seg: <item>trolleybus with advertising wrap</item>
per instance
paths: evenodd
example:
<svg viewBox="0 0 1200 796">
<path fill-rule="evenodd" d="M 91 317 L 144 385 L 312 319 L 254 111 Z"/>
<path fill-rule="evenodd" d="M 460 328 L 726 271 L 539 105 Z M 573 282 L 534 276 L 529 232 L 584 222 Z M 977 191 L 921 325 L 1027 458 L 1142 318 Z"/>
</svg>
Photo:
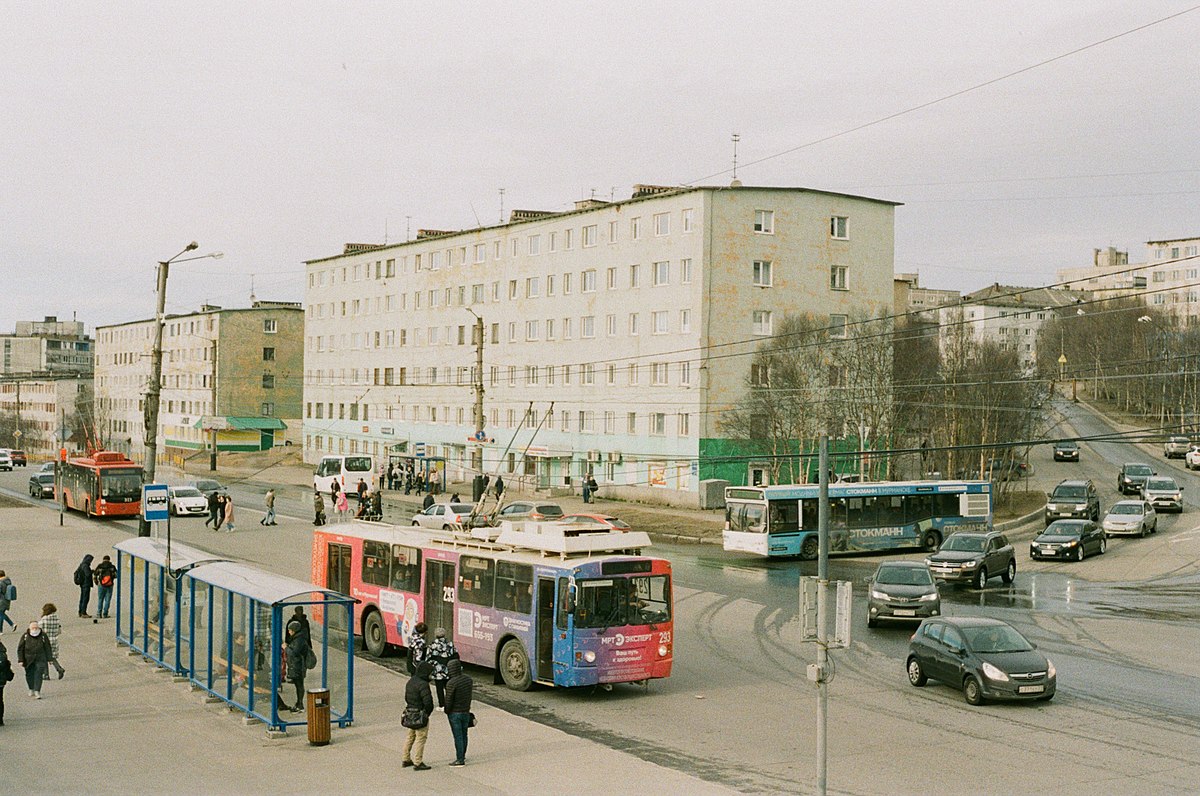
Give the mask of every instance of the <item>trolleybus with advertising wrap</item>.
<svg viewBox="0 0 1200 796">
<path fill-rule="evenodd" d="M 903 549 L 936 550 L 945 536 L 959 530 L 984 530 L 992 524 L 991 482 L 956 480 L 830 484 L 829 548 L 831 553 L 880 552 Z M 724 550 L 769 556 L 796 556 L 812 560 L 818 555 L 818 484 L 726 487 L 726 520 L 723 535 Z"/>
<path fill-rule="evenodd" d="M 141 511 L 141 494 L 143 478 L 143 468 L 120 452 L 96 451 L 84 457 L 70 458 L 59 464 L 59 497 L 67 508 L 81 511 L 90 516 L 107 517 L 122 517 L 137 516 Z"/>
<path fill-rule="evenodd" d="M 352 632 L 362 636 L 368 652 L 381 656 L 389 645 L 407 648 L 418 622 L 425 622 L 429 629 L 444 628 L 464 662 L 494 668 L 508 687 L 526 691 L 533 683 L 568 687 L 639 683 L 670 676 L 673 659 L 673 606 L 670 562 L 640 554 L 651 543 L 646 533 L 617 531 L 593 523 L 503 522 L 500 528 L 477 528 L 466 531 L 424 529 L 357 522 L 319 527 L 313 534 L 312 582 L 357 599 Z"/>
</svg>

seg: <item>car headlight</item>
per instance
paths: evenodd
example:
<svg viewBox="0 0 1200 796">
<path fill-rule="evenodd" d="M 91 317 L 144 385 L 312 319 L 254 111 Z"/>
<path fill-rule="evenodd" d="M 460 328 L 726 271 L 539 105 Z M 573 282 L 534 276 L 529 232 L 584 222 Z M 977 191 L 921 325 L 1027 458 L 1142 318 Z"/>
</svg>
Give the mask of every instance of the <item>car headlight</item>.
<svg viewBox="0 0 1200 796">
<path fill-rule="evenodd" d="M 963 569 L 970 569 L 978 567 L 980 562 L 976 560 L 963 561 Z"/>
<path fill-rule="evenodd" d="M 1056 677 L 1056 669 L 1052 661 L 1047 658 L 1047 671 L 1048 677 L 1052 678 Z"/>
<path fill-rule="evenodd" d="M 935 601 L 939 599 L 939 594 L 935 592 L 935 593 L 924 594 L 920 596 L 919 601 L 930 602 Z"/>
<path fill-rule="evenodd" d="M 1078 504 L 1074 507 L 1076 511 L 1083 511 L 1087 509 L 1087 504 Z"/>
<path fill-rule="evenodd" d="M 927 567 L 929 566 L 933 563 L 931 559 L 930 558 L 926 558 L 925 560 L 924 558 L 924 562 Z"/>
<path fill-rule="evenodd" d="M 1073 540 L 1068 542 L 1063 546 L 1068 547 L 1074 547 L 1078 545 L 1078 540 Z"/>
<path fill-rule="evenodd" d="M 984 662 L 981 667 L 983 674 L 990 680 L 1006 682 L 1010 679 L 1004 672 L 989 662 Z"/>
<path fill-rule="evenodd" d="M 660 657 L 665 657 L 669 654 L 669 649 L 667 645 L 661 644 L 658 648 L 658 653 Z"/>
<path fill-rule="evenodd" d="M 1056 505 L 1052 503 L 1048 503 L 1045 508 L 1049 511 L 1054 511 L 1058 510 Z"/>
<path fill-rule="evenodd" d="M 583 653 L 583 657 L 584 661 L 590 664 L 595 662 L 596 658 L 595 652 L 591 650 L 588 650 Z"/>
<path fill-rule="evenodd" d="M 884 592 L 873 589 L 870 592 L 870 596 L 872 599 L 883 600 L 889 599 L 889 596 Z"/>
</svg>

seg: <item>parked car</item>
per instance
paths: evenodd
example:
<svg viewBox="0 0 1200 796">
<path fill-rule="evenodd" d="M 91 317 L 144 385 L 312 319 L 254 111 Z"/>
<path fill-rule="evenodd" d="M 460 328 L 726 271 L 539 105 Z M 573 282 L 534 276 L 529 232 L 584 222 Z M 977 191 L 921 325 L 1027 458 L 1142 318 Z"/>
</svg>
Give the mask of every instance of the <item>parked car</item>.
<svg viewBox="0 0 1200 796">
<path fill-rule="evenodd" d="M 1119 471 L 1117 479 L 1117 490 L 1123 494 L 1136 493 L 1140 492 L 1142 485 L 1146 478 L 1157 474 L 1150 466 L 1142 463 L 1124 463 Z"/>
<path fill-rule="evenodd" d="M 1200 444 L 1193 443 L 1185 455 L 1185 466 L 1190 470 L 1200 469 Z"/>
<path fill-rule="evenodd" d="M 0 450 L 0 470 L 9 471 L 13 471 L 13 462 L 8 450 Z"/>
<path fill-rule="evenodd" d="M 1080 459 L 1080 449 L 1077 443 L 1073 441 L 1063 441 L 1054 444 L 1053 455 L 1054 461 L 1069 461 L 1078 462 Z"/>
<path fill-rule="evenodd" d="M 1150 503 L 1157 510 L 1167 509 L 1179 512 L 1183 512 L 1182 493 L 1183 489 L 1172 477 L 1154 476 L 1146 479 L 1142 486 L 1142 499 Z"/>
<path fill-rule="evenodd" d="M 451 529 L 456 526 L 463 527 L 467 524 L 474 506 L 466 503 L 436 503 L 412 516 L 411 525 L 434 529 Z M 487 515 L 481 514 L 475 518 L 473 525 L 478 528 L 489 524 Z"/>
<path fill-rule="evenodd" d="M 911 638 L 906 664 L 907 675 L 911 685 L 922 688 L 930 678 L 961 690 L 970 705 L 981 705 L 986 699 L 1051 700 L 1056 692 L 1056 670 L 1052 662 L 1012 626 L 999 620 L 979 617 L 938 617 L 925 620 Z"/>
<path fill-rule="evenodd" d="M 1163 453 L 1165 458 L 1184 458 L 1191 445 L 1191 439 L 1185 436 L 1170 436 L 1167 440 L 1164 445 Z"/>
<path fill-rule="evenodd" d="M 54 473 L 56 468 L 56 464 L 53 460 L 42 464 L 39 468 L 38 473 L 44 473 L 48 472 L 50 473 Z"/>
<path fill-rule="evenodd" d="M 25 467 L 27 466 L 27 458 L 25 450 L 13 449 L 9 451 L 10 458 L 12 459 L 14 466 Z"/>
<path fill-rule="evenodd" d="M 1005 584 L 1012 584 L 1016 573 L 1015 551 L 1004 535 L 996 531 L 976 532 L 955 532 L 947 537 L 937 551 L 924 560 L 932 575 L 939 581 L 973 583 L 976 588 L 985 588 L 988 578 L 1000 576 Z"/>
<path fill-rule="evenodd" d="M 867 619 L 867 627 L 875 627 L 879 620 L 900 620 L 911 621 L 939 615 L 941 611 L 940 594 L 927 565 L 914 561 L 893 561 L 881 563 L 870 580 Z"/>
<path fill-rule="evenodd" d="M 53 473 L 36 472 L 29 478 L 29 492 L 31 496 L 39 499 L 44 498 L 53 498 L 55 495 L 55 479 Z"/>
<path fill-rule="evenodd" d="M 199 479 L 188 484 L 200 491 L 206 498 L 215 493 L 224 493 L 227 488 L 214 479 Z"/>
<path fill-rule="evenodd" d="M 555 503 L 528 501 L 513 501 L 505 506 L 496 516 L 496 520 L 559 520 L 565 515 L 561 506 Z"/>
<path fill-rule="evenodd" d="M 1108 536 L 1124 534 L 1131 534 L 1144 537 L 1149 533 L 1155 533 L 1157 529 L 1157 515 L 1153 505 L 1143 500 L 1122 500 L 1112 505 L 1102 524 L 1102 528 Z"/>
<path fill-rule="evenodd" d="M 201 515 L 208 515 L 208 499 L 196 486 L 180 486 L 170 487 L 168 491 L 168 505 L 169 513 L 174 516 Z"/>
<path fill-rule="evenodd" d="M 1089 519 L 1093 521 L 1099 521 L 1101 514 L 1101 506 L 1098 493 L 1092 481 L 1088 480 L 1063 480 L 1047 496 L 1047 502 L 1044 512 L 1044 521 L 1047 526 L 1054 521 L 1060 519 Z"/>
<path fill-rule="evenodd" d="M 1033 559 L 1059 559 L 1081 561 L 1090 553 L 1103 554 L 1106 550 L 1106 537 L 1102 528 L 1096 523 L 1090 520 L 1057 520 L 1051 524 L 1030 543 L 1029 555 Z"/>
<path fill-rule="evenodd" d="M 592 523 L 604 525 L 613 530 L 620 531 L 629 531 L 633 529 L 629 524 L 613 516 L 597 514 L 577 513 L 576 514 L 566 515 L 561 518 L 560 522 L 577 523 Z"/>
</svg>

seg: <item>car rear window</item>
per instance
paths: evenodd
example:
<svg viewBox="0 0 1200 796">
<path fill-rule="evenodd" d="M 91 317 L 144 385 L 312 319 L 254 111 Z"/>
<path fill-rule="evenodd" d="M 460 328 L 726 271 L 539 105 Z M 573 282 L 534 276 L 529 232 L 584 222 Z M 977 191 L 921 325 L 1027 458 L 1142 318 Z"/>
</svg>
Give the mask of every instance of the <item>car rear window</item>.
<svg viewBox="0 0 1200 796">
<path fill-rule="evenodd" d="M 1124 472 L 1128 475 L 1150 475 L 1153 471 L 1149 466 L 1145 465 L 1136 464 L 1134 465 L 1127 465 Z"/>
<path fill-rule="evenodd" d="M 1156 489 L 1161 490 L 1172 490 L 1176 488 L 1176 485 L 1172 478 L 1149 478 L 1146 483 L 1147 488 L 1152 490 Z"/>
<path fill-rule="evenodd" d="M 556 504 L 540 504 L 536 507 L 536 511 L 546 516 L 555 517 L 561 517 L 564 513 L 562 508 Z"/>
<path fill-rule="evenodd" d="M 449 510 L 455 513 L 470 513 L 473 509 L 473 505 L 458 503 L 460 504 L 449 504 Z"/>
</svg>

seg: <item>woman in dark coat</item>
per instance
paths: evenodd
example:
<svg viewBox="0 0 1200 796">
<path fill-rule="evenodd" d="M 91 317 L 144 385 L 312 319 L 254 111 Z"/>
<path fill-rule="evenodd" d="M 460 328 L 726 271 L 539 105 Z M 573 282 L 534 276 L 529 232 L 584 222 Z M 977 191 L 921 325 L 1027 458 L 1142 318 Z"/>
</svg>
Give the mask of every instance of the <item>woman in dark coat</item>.
<svg viewBox="0 0 1200 796">
<path fill-rule="evenodd" d="M 286 633 L 286 641 L 284 645 L 284 653 L 286 657 L 286 665 L 287 679 L 294 684 L 296 695 L 296 702 L 291 708 L 292 712 L 299 712 L 304 710 L 304 698 L 305 690 L 304 683 L 307 666 L 308 647 L 306 638 L 301 632 L 301 624 L 294 620 L 288 623 Z"/>
<path fill-rule="evenodd" d="M 41 699 L 40 689 L 48 671 L 48 665 L 52 655 L 51 645 L 45 634 L 41 630 L 38 622 L 31 622 L 28 629 L 20 640 L 18 647 L 18 660 L 25 669 L 25 676 L 30 695 L 36 699 Z"/>
<path fill-rule="evenodd" d="M 0 726 L 4 726 L 4 689 L 13 673 L 11 662 L 8 656 L 7 649 L 1 641 L 0 644 Z"/>
</svg>

